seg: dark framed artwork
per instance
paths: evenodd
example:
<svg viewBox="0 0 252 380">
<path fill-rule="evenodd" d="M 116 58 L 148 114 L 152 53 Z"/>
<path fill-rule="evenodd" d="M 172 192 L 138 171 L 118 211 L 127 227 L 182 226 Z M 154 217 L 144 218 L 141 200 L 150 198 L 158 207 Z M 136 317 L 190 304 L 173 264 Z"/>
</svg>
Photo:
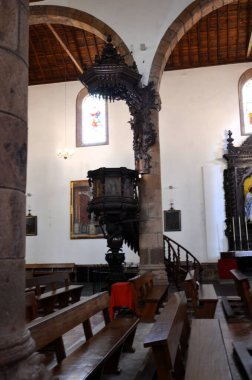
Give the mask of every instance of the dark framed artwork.
<svg viewBox="0 0 252 380">
<path fill-rule="evenodd" d="M 94 219 L 92 215 L 90 219 L 87 211 L 88 203 L 91 198 L 91 194 L 88 180 L 77 180 L 75 181 L 71 181 L 70 186 L 70 192 L 71 196 L 70 205 L 70 239 L 101 238 L 105 238 L 101 228 Z"/>
<path fill-rule="evenodd" d="M 29 213 L 26 217 L 26 236 L 33 236 L 37 235 L 37 216 L 33 216 Z"/>
<path fill-rule="evenodd" d="M 169 209 L 171 210 L 165 210 L 164 213 L 164 230 L 167 231 L 181 231 L 181 211 L 179 210 Z"/>
</svg>

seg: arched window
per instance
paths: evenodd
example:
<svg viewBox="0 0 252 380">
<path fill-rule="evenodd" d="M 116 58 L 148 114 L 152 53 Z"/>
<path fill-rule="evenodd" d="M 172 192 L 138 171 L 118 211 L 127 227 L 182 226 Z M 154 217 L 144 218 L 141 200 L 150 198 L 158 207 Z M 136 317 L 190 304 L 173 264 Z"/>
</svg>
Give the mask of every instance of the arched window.
<svg viewBox="0 0 252 380">
<path fill-rule="evenodd" d="M 245 73 L 243 73 L 239 80 L 239 86 L 238 84 L 239 94 L 240 113 L 241 133 L 243 135 L 248 135 L 252 134 L 252 69 L 248 69 Z"/>
<path fill-rule="evenodd" d="M 108 144 L 108 129 L 107 106 L 107 102 L 101 98 L 99 98 L 89 95 L 87 89 L 83 88 L 79 93 L 77 97 L 76 106 L 76 146 L 80 147 L 98 145 L 104 145 Z"/>
</svg>

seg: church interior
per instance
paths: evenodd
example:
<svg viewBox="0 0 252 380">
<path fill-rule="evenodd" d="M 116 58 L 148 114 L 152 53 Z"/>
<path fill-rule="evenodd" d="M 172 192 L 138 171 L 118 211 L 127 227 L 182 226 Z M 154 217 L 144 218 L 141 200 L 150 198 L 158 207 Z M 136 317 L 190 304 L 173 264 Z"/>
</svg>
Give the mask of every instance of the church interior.
<svg viewBox="0 0 252 380">
<path fill-rule="evenodd" d="M 143 380 L 252 379 L 252 86 L 252 4 L 250 0 L 157 0 L 120 1 L 13 0 L 0 3 L 0 106 L 0 193 L 0 304 L 0 380 L 52 379 L 69 380 Z"/>
</svg>

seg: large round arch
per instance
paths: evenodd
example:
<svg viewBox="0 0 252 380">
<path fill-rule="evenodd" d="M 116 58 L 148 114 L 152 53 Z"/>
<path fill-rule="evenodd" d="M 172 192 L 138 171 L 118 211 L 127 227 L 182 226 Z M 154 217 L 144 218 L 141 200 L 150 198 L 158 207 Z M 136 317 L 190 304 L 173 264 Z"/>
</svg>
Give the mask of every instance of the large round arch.
<svg viewBox="0 0 252 380">
<path fill-rule="evenodd" d="M 124 57 L 127 64 L 132 65 L 133 63 L 133 59 L 128 48 L 119 35 L 111 28 L 107 24 L 95 17 L 83 11 L 78 10 L 68 7 L 63 6 L 45 5 L 38 6 L 30 6 L 29 21 L 29 25 L 42 24 L 59 24 L 73 26 L 87 31 L 94 34 L 99 37 L 105 41 L 107 40 L 108 35 L 111 35 L 114 45 L 119 49 L 120 53 Z"/>
<path fill-rule="evenodd" d="M 152 64 L 149 77 L 149 82 L 153 82 L 158 91 L 160 84 L 163 72 L 166 64 L 172 52 L 177 44 L 180 40 L 199 20 L 207 15 L 213 11 L 226 5 L 231 4 L 235 2 L 235 0 L 196 0 L 182 11 L 182 12 L 173 23 L 172 23 L 163 36 L 156 51 Z"/>
</svg>

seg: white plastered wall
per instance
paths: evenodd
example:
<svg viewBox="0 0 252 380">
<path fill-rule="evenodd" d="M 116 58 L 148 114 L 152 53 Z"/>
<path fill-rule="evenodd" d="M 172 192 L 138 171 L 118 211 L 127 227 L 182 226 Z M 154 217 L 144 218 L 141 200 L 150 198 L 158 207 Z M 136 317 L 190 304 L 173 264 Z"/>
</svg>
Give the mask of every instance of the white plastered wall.
<svg viewBox="0 0 252 380">
<path fill-rule="evenodd" d="M 174 199 L 174 208 L 181 210 L 182 228 L 181 232 L 166 232 L 166 234 L 187 248 L 202 262 L 217 261 L 220 256 L 220 251 L 227 250 L 227 242 L 224 234 L 225 224 L 225 208 L 223 186 L 223 171 L 226 166 L 226 161 L 222 158 L 226 145 L 227 132 L 229 129 L 233 132 L 234 144 L 238 146 L 244 139 L 240 134 L 240 127 L 238 93 L 238 81 L 241 74 L 251 66 L 246 63 L 205 68 L 167 72 L 163 76 L 161 86 L 162 109 L 160 113 L 161 167 L 162 173 L 163 209 L 167 211 L 170 207 L 170 198 Z M 171 185 L 174 189 L 170 190 Z"/>
<path fill-rule="evenodd" d="M 107 250 L 105 239 L 80 239 L 70 240 L 70 181 L 87 179 L 87 171 L 101 167 L 119 167 L 124 166 L 134 170 L 134 156 L 132 147 L 133 135 L 128 121 L 130 118 L 128 108 L 124 102 L 110 103 L 108 112 L 109 118 L 108 122 L 109 128 L 109 145 L 75 148 L 75 153 L 71 159 L 58 158 L 57 153 L 60 148 L 64 148 L 65 142 L 65 119 L 66 121 L 66 142 L 68 146 L 75 147 L 76 96 L 83 86 L 78 82 L 71 82 L 66 84 L 62 83 L 50 85 L 29 87 L 28 153 L 27 180 L 27 193 L 31 194 L 27 199 L 27 212 L 30 207 L 32 214 L 38 216 L 38 236 L 26 236 L 26 262 L 74 262 L 79 264 L 92 263 L 97 264 L 105 262 L 105 254 Z M 138 262 L 139 257 L 125 246 L 126 262 Z M 65 93 L 66 95 L 66 115 L 65 112 Z"/>
<path fill-rule="evenodd" d="M 163 210 L 170 209 L 170 198 L 174 198 L 174 208 L 181 210 L 182 220 L 182 231 L 167 234 L 191 251 L 202 262 L 218 261 L 219 252 L 226 249 L 226 239 L 224 235 L 225 218 L 223 184 L 223 170 L 226 166 L 222 157 L 225 149 L 227 130 L 232 130 L 235 145 L 239 145 L 244 139 L 240 134 L 240 127 L 238 97 L 238 81 L 241 74 L 249 67 L 248 63 L 170 72 L 165 72 L 162 79 L 160 93 L 162 101 L 162 109 L 160 113 L 160 136 Z M 105 263 L 104 255 L 107 250 L 105 239 L 94 239 L 70 240 L 70 220 L 69 216 L 70 198 L 70 180 L 86 179 L 87 171 L 103 166 L 124 166 L 134 169 L 134 160 L 132 146 L 132 133 L 127 122 L 130 118 L 127 107 L 122 102 L 109 105 L 109 145 L 96 147 L 77 148 L 74 156 L 68 161 L 56 157 L 57 150 L 64 145 L 64 83 L 63 84 L 29 87 L 29 121 L 28 174 L 27 191 L 33 195 L 27 199 L 33 214 L 38 216 L 38 236 L 27 237 L 26 262 L 50 262 Z M 67 83 L 67 138 L 70 145 L 75 145 L 75 100 L 81 85 L 77 82 Z M 124 247 L 127 262 L 137 262 L 139 257 Z M 175 187 L 171 194 L 169 186 Z"/>
</svg>

